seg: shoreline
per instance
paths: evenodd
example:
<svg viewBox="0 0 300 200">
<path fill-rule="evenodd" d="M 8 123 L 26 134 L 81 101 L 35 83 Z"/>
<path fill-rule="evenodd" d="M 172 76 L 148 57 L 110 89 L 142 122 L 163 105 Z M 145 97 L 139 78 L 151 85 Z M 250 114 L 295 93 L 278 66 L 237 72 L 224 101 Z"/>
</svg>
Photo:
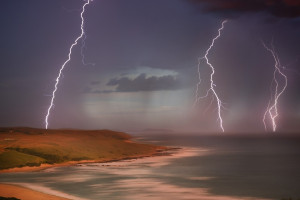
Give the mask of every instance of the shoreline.
<svg viewBox="0 0 300 200">
<path fill-rule="evenodd" d="M 71 200 L 71 199 L 45 193 L 34 190 L 20 186 L 19 186 L 12 184 L 5 183 L 0 183 L 0 196 L 3 197 L 7 197 L 5 198 L 12 197 L 17 198 L 21 200 L 32 200 L 36 199 L 41 200 Z"/>
<path fill-rule="evenodd" d="M 125 165 L 132 162 L 137 163 L 151 163 L 150 166 L 155 167 L 164 165 L 168 163 L 172 159 L 178 159 L 178 158 L 194 156 L 195 154 L 199 154 L 199 149 L 182 147 L 163 147 L 158 149 L 150 154 L 129 157 L 122 159 L 112 159 L 101 162 L 92 161 L 88 161 L 72 163 L 66 163 L 57 165 L 53 165 L 40 167 L 31 167 L 25 171 L 22 167 L 22 172 L 27 172 L 38 171 L 49 168 L 48 170 L 54 169 L 58 167 L 63 167 L 74 166 L 78 164 L 78 166 L 82 167 L 80 164 L 88 164 L 90 163 L 96 166 L 105 167 Z M 14 197 L 18 198 L 22 200 L 31 200 L 35 199 L 44 200 L 87 200 L 80 197 L 73 196 L 69 194 L 44 187 L 39 185 L 14 182 L 16 183 L 4 182 L 0 183 L 0 196 L 7 197 Z M 33 198 L 31 197 L 27 198 L 27 195 L 33 194 L 34 192 L 36 196 Z M 201 150 L 201 154 L 205 154 L 206 151 Z M 46 195 L 50 195 L 47 198 L 41 198 Z M 10 171 L 11 174 L 18 171 Z M 6 196 L 7 192 L 12 195 Z M 3 194 L 3 187 L 5 191 Z M 35 168 L 36 170 L 31 169 Z M 26 196 L 23 196 L 24 193 Z"/>
<path fill-rule="evenodd" d="M 66 162 L 62 163 L 48 164 L 42 164 L 39 166 L 28 166 L 12 168 L 8 169 L 0 170 L 0 174 L 5 173 L 30 172 L 35 172 L 50 168 L 61 167 L 74 166 L 79 164 L 100 163 L 106 163 L 122 161 L 126 160 L 137 159 L 145 158 L 150 157 L 162 156 L 167 155 L 171 155 L 171 153 L 167 151 L 182 149 L 181 148 L 175 147 L 158 147 L 155 151 L 145 154 L 131 156 L 127 156 L 123 158 L 117 159 L 107 159 L 91 160 L 71 161 Z"/>
</svg>

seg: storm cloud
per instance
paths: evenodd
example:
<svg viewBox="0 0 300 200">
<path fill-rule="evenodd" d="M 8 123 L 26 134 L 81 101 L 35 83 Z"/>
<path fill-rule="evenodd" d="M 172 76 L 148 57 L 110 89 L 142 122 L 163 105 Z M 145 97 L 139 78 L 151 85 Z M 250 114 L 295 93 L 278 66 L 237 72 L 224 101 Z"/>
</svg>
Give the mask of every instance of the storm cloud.
<svg viewBox="0 0 300 200">
<path fill-rule="evenodd" d="M 183 85 L 178 76 L 169 75 L 161 76 L 152 76 L 146 77 L 148 76 L 144 73 L 143 73 L 132 79 L 128 77 L 113 78 L 108 81 L 107 86 L 116 86 L 115 90 L 110 92 L 131 92 L 150 91 L 174 90 L 182 89 Z M 106 93 L 109 91 L 105 91 Z"/>
<path fill-rule="evenodd" d="M 207 12 L 211 12 L 220 14 L 226 17 L 233 17 L 238 16 L 244 13 L 259 12 L 265 12 L 277 17 L 282 18 L 295 18 L 300 16 L 300 0 L 186 0 L 195 5 L 199 6 L 200 9 Z"/>
</svg>

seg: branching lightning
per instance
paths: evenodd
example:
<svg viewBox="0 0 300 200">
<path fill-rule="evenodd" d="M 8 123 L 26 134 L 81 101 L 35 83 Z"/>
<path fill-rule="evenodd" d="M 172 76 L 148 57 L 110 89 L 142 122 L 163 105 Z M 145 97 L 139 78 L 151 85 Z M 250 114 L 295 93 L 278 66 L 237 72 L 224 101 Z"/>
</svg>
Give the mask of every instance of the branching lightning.
<svg viewBox="0 0 300 200">
<path fill-rule="evenodd" d="M 76 38 L 74 42 L 70 47 L 68 57 L 68 59 L 64 62 L 59 71 L 52 94 L 50 105 L 47 111 L 47 114 L 45 118 L 45 128 L 48 129 L 48 125 L 49 125 L 48 121 L 51 109 L 53 108 L 54 104 L 55 94 L 58 88 L 58 85 L 64 69 L 67 63 L 71 60 L 71 56 L 73 47 L 77 45 L 79 40 L 82 39 L 83 39 L 83 46 L 86 35 L 85 37 L 84 24 L 84 18 L 83 16 L 85 11 L 85 7 L 90 4 L 90 2 L 93 0 L 85 0 L 87 1 L 83 4 L 82 9 L 80 16 L 81 16 L 81 34 Z M 84 58 L 83 61 L 84 63 Z"/>
<path fill-rule="evenodd" d="M 216 85 L 214 82 L 214 81 L 213 77 L 215 73 L 215 69 L 211 63 L 209 62 L 208 55 L 210 51 L 214 45 L 216 40 L 220 37 L 221 37 L 221 32 L 224 28 L 224 26 L 227 21 L 228 20 L 224 20 L 222 23 L 221 29 L 220 27 L 218 30 L 218 35 L 214 38 L 213 38 L 212 42 L 206 52 L 204 57 L 198 59 L 198 74 L 199 82 L 197 83 L 196 90 L 196 99 L 195 103 L 196 103 L 202 98 L 206 98 L 211 92 L 212 98 L 213 96 L 212 101 L 216 100 L 217 102 L 218 119 L 220 128 L 224 133 L 223 121 L 221 113 L 221 110 L 223 106 L 223 104 L 218 95 L 215 89 Z M 206 60 L 206 64 L 211 68 L 210 81 L 210 87 L 207 91 L 206 95 L 204 96 L 199 96 L 199 87 L 201 83 L 201 79 L 200 68 L 201 60 L 202 60 L 204 59 Z"/>
<path fill-rule="evenodd" d="M 286 75 L 282 72 L 283 67 L 281 66 L 280 61 L 278 55 L 275 51 L 275 49 L 273 43 L 271 48 L 267 47 L 265 43 L 263 41 L 262 43 L 265 49 L 271 53 L 275 61 L 273 76 L 272 82 L 271 85 L 271 98 L 268 104 L 267 109 L 264 114 L 263 119 L 264 126 L 266 131 L 267 131 L 267 125 L 266 121 L 267 117 L 269 117 L 271 121 L 272 127 L 272 131 L 275 132 L 277 127 L 276 118 L 279 116 L 278 111 L 278 102 L 280 97 L 286 89 L 288 80 Z M 284 82 L 284 83 L 281 89 L 279 87 L 279 82 L 277 78 L 277 76 L 281 76 L 283 78 Z M 275 82 L 275 88 L 273 93 L 273 86 Z"/>
</svg>

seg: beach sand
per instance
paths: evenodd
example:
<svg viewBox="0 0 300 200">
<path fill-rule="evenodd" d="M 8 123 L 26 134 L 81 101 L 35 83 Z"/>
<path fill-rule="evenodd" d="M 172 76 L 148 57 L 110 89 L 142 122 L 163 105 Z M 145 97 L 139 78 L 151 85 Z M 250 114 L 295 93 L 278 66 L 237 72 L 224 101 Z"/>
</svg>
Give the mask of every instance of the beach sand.
<svg viewBox="0 0 300 200">
<path fill-rule="evenodd" d="M 0 184 L 0 196 L 5 197 L 13 197 L 18 198 L 22 200 L 69 200 L 66 198 L 64 198 L 56 196 L 46 194 L 32 190 L 17 186 L 4 184 Z"/>
</svg>

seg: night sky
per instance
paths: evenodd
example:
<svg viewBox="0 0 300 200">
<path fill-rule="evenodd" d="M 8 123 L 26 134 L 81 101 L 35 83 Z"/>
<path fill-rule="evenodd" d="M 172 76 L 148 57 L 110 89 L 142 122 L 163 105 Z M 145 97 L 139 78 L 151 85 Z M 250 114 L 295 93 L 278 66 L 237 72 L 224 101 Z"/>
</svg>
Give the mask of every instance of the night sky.
<svg viewBox="0 0 300 200">
<path fill-rule="evenodd" d="M 293 131 L 300 131 L 300 0 L 294 0 L 94 0 L 86 9 L 85 17 L 86 45 L 84 49 L 85 62 L 95 64 L 82 65 L 81 43 L 73 49 L 72 59 L 65 68 L 56 96 L 55 105 L 49 119 L 49 128 L 110 129 L 128 131 L 135 131 L 147 129 L 166 129 L 189 132 L 220 132 L 215 105 L 215 101 L 209 109 L 210 98 L 203 99 L 195 106 L 195 91 L 198 80 L 197 66 L 199 57 L 203 56 L 224 19 L 228 19 L 221 37 L 215 44 L 208 57 L 216 70 L 214 77 L 216 89 L 226 108 L 222 110 L 225 132 L 264 132 L 262 118 L 271 95 L 270 89 L 274 68 L 274 58 L 262 45 L 263 40 L 268 46 L 273 42 L 275 48 L 288 79 L 288 87 L 279 101 L 278 132 Z M 80 34 L 80 9 L 85 1 L 79 0 L 10 0 L 1 2 L 0 11 L 1 30 L 0 35 L 1 53 L 0 66 L 0 126 L 27 126 L 45 128 L 44 121 L 58 71 L 67 57 L 69 47 Z M 199 93 L 205 95 L 209 82 L 209 67 L 202 61 L 200 66 L 202 82 Z"/>
</svg>

